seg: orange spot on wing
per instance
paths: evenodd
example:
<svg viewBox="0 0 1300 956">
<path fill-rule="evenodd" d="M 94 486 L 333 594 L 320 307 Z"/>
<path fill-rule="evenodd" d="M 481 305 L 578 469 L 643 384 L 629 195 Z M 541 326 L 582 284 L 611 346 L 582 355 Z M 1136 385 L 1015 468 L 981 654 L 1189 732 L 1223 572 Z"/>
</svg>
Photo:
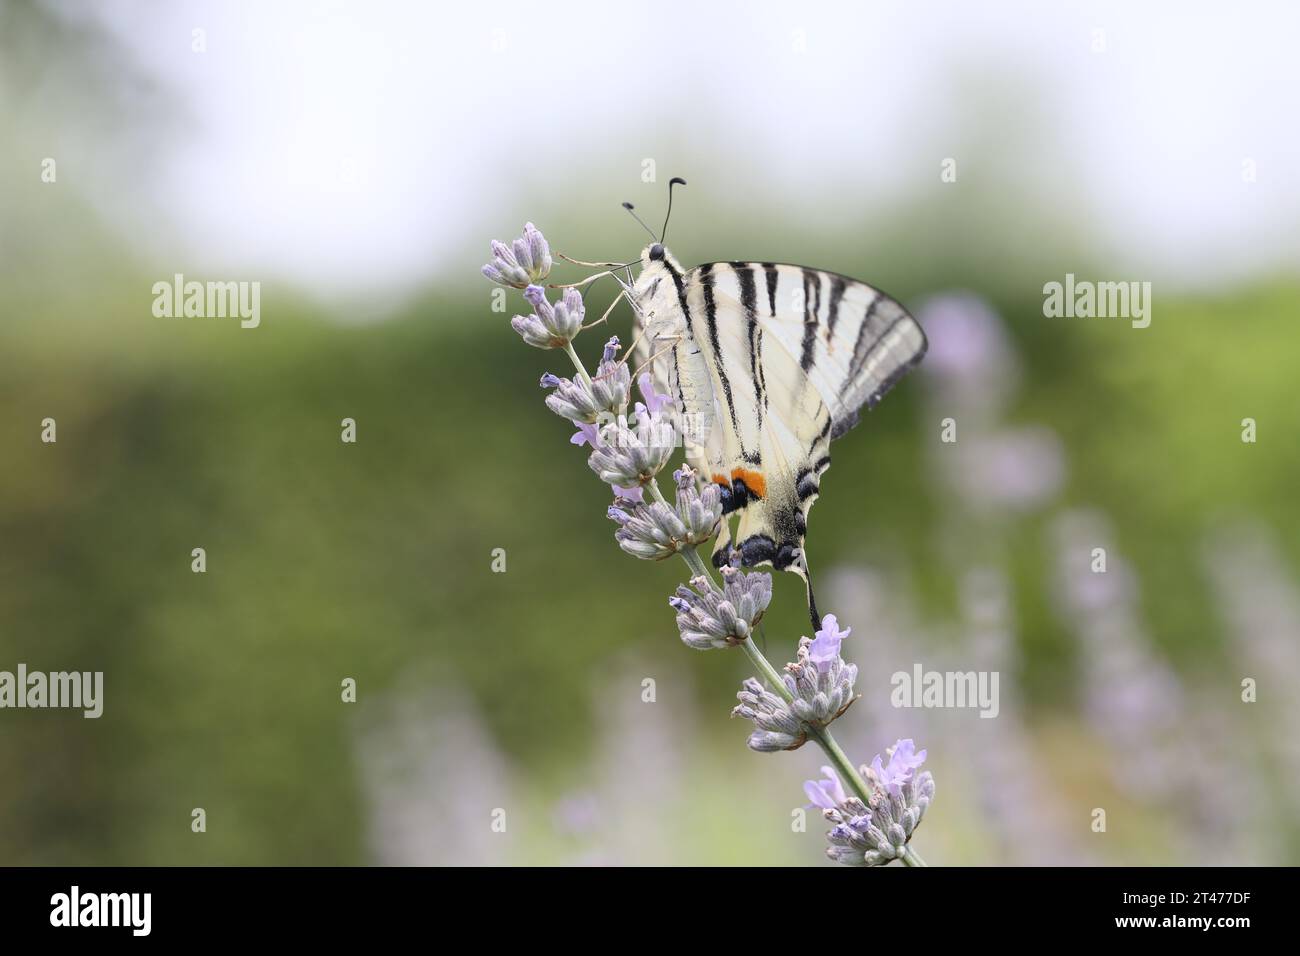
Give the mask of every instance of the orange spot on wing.
<svg viewBox="0 0 1300 956">
<path fill-rule="evenodd" d="M 742 480 L 752 496 L 759 498 L 764 498 L 766 494 L 766 484 L 764 476 L 760 472 L 743 468 L 735 468 L 732 472 L 732 480 Z"/>
</svg>

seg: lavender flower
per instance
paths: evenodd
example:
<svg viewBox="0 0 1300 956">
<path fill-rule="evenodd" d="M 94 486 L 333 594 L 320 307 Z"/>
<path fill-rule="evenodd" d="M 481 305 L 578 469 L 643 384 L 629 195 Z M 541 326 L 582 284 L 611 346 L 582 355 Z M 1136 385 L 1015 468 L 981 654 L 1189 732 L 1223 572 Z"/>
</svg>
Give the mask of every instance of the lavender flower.
<svg viewBox="0 0 1300 956">
<path fill-rule="evenodd" d="M 615 486 L 631 487 L 643 485 L 651 481 L 670 459 L 676 446 L 674 429 L 671 423 L 660 415 L 639 418 L 636 427 L 631 427 L 624 418 L 604 425 L 597 433 L 598 440 L 589 458 L 589 465 L 602 481 Z"/>
<path fill-rule="evenodd" d="M 603 358 L 592 380 L 560 378 L 548 373 L 541 378 L 541 387 L 556 389 L 545 400 L 548 407 L 558 415 L 576 423 L 592 424 L 618 413 L 628 403 L 630 390 L 630 372 L 626 364 L 616 360 L 619 341 L 616 335 L 606 344 Z"/>
<path fill-rule="evenodd" d="M 822 768 L 832 780 L 834 787 L 823 781 L 805 782 L 805 790 L 814 804 L 823 808 L 823 815 L 834 824 L 828 834 L 827 856 L 843 865 L 864 866 L 882 865 L 903 856 L 907 845 L 933 799 L 935 788 L 930 772 L 916 772 L 925 756 L 925 750 L 916 755 L 911 739 L 900 740 L 888 751 L 889 763 L 882 768 L 880 756 L 876 757 L 871 767 L 860 768 L 871 795 L 869 806 L 856 796 L 846 797 L 842 786 L 829 768 Z"/>
<path fill-rule="evenodd" d="M 845 712 L 855 699 L 853 692 L 858 670 L 856 665 L 846 663 L 838 654 L 838 644 L 830 657 L 819 661 L 815 655 L 818 641 L 829 641 L 828 634 L 834 634 L 834 616 L 828 614 L 823 620 L 823 630 L 817 632 L 817 640 L 811 640 L 805 636 L 800 639 L 796 661 L 786 665 L 782 680 L 795 698 L 789 707 L 800 720 L 818 727 L 826 726 Z M 827 631 L 827 621 L 832 622 Z"/>
<path fill-rule="evenodd" d="M 581 328 L 584 315 L 584 307 L 580 293 L 572 288 L 564 290 L 560 301 L 552 305 L 547 299 L 544 288 L 536 285 L 529 285 L 524 292 L 525 297 L 533 307 L 534 313 L 528 316 L 515 316 L 511 321 L 512 327 L 528 345 L 544 349 L 565 347 L 576 337 Z"/>
<path fill-rule="evenodd" d="M 848 627 L 842 632 L 838 630 L 838 621 L 834 614 L 826 614 L 822 620 L 822 629 L 815 632 L 815 638 L 808 647 L 808 658 L 815 663 L 820 671 L 828 670 L 839 658 L 841 641 L 850 634 L 852 629 Z"/>
<path fill-rule="evenodd" d="M 797 749 L 807 742 L 807 726 L 793 714 L 784 699 L 765 688 L 761 682 L 751 677 L 742 682 L 742 690 L 736 695 L 740 702 L 733 710 L 732 715 L 753 721 L 757 729 L 751 733 L 746 745 L 758 752 L 772 752 Z"/>
<path fill-rule="evenodd" d="M 530 222 L 525 224 L 523 237 L 515 239 L 510 245 L 494 240 L 491 244 L 493 260 L 481 268 L 482 273 L 492 281 L 502 285 L 521 289 L 531 284 L 540 283 L 549 275 L 553 262 L 545 236 Z"/>
<path fill-rule="evenodd" d="M 881 757 L 876 755 L 871 765 L 870 776 L 891 795 L 899 795 L 901 786 L 910 780 L 914 771 L 922 765 L 928 753 L 923 750 L 917 755 L 912 739 L 908 738 L 897 741 L 896 745 L 888 751 L 889 763 L 882 767 Z"/>
<path fill-rule="evenodd" d="M 671 394 L 655 392 L 652 376 L 648 373 L 642 373 L 637 380 L 638 387 L 643 397 L 647 411 L 652 415 L 657 414 L 666 406 L 673 406 L 673 400 Z"/>
<path fill-rule="evenodd" d="M 602 447 L 598 426 L 593 423 L 574 422 L 578 430 L 570 438 L 570 443 L 579 446 L 589 445 L 593 449 Z M 640 503 L 643 499 L 643 489 L 639 484 L 625 487 L 614 484 L 612 487 L 616 497 L 632 503 Z"/>
<path fill-rule="evenodd" d="M 701 492 L 696 488 L 692 470 L 685 468 L 673 473 L 678 485 L 674 507 L 658 501 L 629 508 L 631 501 L 617 501 L 608 510 L 607 515 L 620 525 L 615 537 L 621 548 L 633 556 L 648 560 L 661 560 L 689 547 L 695 547 L 710 539 L 716 532 L 722 513 L 719 488 L 711 485 Z"/>
<path fill-rule="evenodd" d="M 821 769 L 826 779 L 804 782 L 804 789 L 812 805 L 819 807 L 825 810 L 834 808 L 847 801 L 848 797 L 839 778 L 831 767 L 822 765 Z"/>
<path fill-rule="evenodd" d="M 858 670 L 855 665 L 846 664 L 839 655 L 839 643 L 851 630 L 839 631 L 835 615 L 826 615 L 814 641 L 802 636 L 798 649 L 796 662 L 787 664 L 781 680 L 793 699 L 789 702 L 765 689 L 752 678 L 744 682 L 742 691 L 736 695 L 741 702 L 731 714 L 754 721 L 756 729 L 747 741 L 749 748 L 761 752 L 797 749 L 806 743 L 810 729 L 825 727 L 845 712 L 855 699 L 853 690 Z"/>
<path fill-rule="evenodd" d="M 720 591 L 707 576 L 691 579 L 691 588 L 680 586 L 668 602 L 678 612 L 676 620 L 683 642 L 696 650 L 734 646 L 747 639 L 761 619 L 771 599 L 771 576 L 761 572 L 747 573 L 728 567 L 722 569 L 724 584 Z"/>
</svg>

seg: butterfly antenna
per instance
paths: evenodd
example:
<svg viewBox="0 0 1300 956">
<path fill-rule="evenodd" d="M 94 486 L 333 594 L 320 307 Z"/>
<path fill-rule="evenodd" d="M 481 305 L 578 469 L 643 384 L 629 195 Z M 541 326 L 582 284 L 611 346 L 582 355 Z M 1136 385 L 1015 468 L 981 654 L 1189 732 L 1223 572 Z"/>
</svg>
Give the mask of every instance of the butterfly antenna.
<svg viewBox="0 0 1300 956">
<path fill-rule="evenodd" d="M 629 202 L 623 202 L 622 205 L 624 209 L 628 211 L 631 216 L 645 229 L 652 239 L 655 239 L 655 235 L 653 232 L 635 212 L 633 204 Z"/>
<path fill-rule="evenodd" d="M 666 236 L 666 231 L 672 211 L 672 205 L 673 189 L 674 185 L 687 185 L 686 181 L 679 177 L 672 177 L 668 183 L 669 193 L 668 208 L 659 240 L 662 244 Z"/>
</svg>

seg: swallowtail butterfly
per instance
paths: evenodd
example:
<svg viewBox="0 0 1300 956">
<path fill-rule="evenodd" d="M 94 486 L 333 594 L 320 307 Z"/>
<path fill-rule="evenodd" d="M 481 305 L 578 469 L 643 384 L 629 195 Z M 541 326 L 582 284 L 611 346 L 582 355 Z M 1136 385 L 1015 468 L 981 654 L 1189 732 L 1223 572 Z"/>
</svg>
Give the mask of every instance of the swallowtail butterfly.
<svg viewBox="0 0 1300 956">
<path fill-rule="evenodd" d="M 864 282 L 823 270 L 770 262 L 713 262 L 685 270 L 664 245 L 661 238 L 642 250 L 639 276 L 625 287 L 637 318 L 637 366 L 648 366 L 659 390 L 671 393 L 682 407 L 687 458 L 691 466 L 721 487 L 726 514 L 739 517 L 733 530 L 725 520 L 713 553 L 714 565 L 726 564 L 736 549 L 744 566 L 769 565 L 799 574 L 807 585 L 812 620 L 818 622 L 804 547 L 808 514 L 830 462 L 830 444 L 857 424 L 862 407 L 871 408 L 924 354 L 928 343 L 920 326 L 898 302 Z"/>
</svg>

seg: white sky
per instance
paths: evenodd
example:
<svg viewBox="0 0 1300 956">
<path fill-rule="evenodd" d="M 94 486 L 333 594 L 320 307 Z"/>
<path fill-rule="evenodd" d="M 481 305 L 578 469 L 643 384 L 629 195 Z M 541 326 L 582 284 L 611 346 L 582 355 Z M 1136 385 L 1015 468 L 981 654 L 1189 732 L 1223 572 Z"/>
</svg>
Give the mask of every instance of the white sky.
<svg viewBox="0 0 1300 956">
<path fill-rule="evenodd" d="M 845 195 L 857 201 L 937 183 L 942 144 L 961 130 L 986 130 L 988 155 L 957 154 L 962 177 L 996 165 L 999 182 L 1044 182 L 1072 201 L 1083 195 L 1095 210 L 1086 224 L 1133 263 L 1133 275 L 1170 274 L 1200 281 L 1295 261 L 1300 210 L 1300 64 L 1293 48 L 1300 33 L 1300 4 L 948 2 L 804 3 L 683 2 L 616 3 L 179 2 L 155 5 L 116 0 L 94 8 L 155 82 L 173 92 L 189 116 L 183 133 L 156 145 L 158 176 L 146 185 L 163 217 L 161 265 L 173 240 L 230 269 L 271 271 L 319 289 L 410 288 L 427 279 L 439 254 L 514 229 L 526 189 L 581 192 L 574 174 L 603 168 L 635 185 L 641 157 L 659 157 L 662 185 L 675 155 L 706 155 L 733 174 L 713 186 L 722 205 L 762 201 L 766 193 L 804 204 L 812 224 L 834 216 Z M 1023 90 L 1025 105 L 1049 123 L 1037 139 L 1003 141 L 1014 114 L 980 115 L 983 102 L 967 96 L 982 77 Z M 207 53 L 190 51 L 194 27 L 206 29 Z M 1258 181 L 1242 182 L 1242 162 L 1256 161 Z M 1091 50 L 1097 29 L 1105 31 L 1106 53 Z"/>
</svg>

